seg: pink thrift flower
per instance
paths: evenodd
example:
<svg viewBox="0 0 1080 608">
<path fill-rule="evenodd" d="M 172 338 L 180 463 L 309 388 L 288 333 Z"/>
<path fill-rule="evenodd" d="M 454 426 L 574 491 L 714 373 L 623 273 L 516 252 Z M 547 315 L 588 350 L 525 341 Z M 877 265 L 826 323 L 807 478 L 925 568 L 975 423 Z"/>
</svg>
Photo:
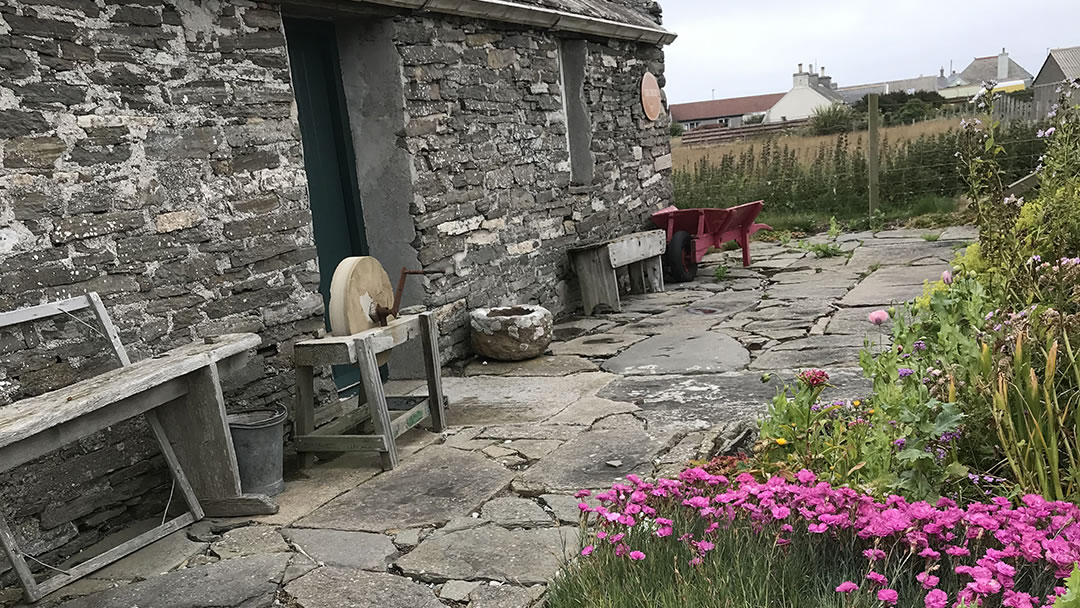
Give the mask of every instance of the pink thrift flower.
<svg viewBox="0 0 1080 608">
<path fill-rule="evenodd" d="M 873 561 L 883 560 L 887 557 L 884 551 L 879 549 L 868 549 L 863 551 L 863 554 L 868 560 Z"/>
<path fill-rule="evenodd" d="M 948 601 L 948 596 L 943 590 L 935 589 L 927 593 L 924 599 L 925 608 L 946 608 Z"/>
<path fill-rule="evenodd" d="M 589 545 L 584 547 L 581 551 L 581 555 L 583 556 L 587 556 L 591 554 L 594 550 L 596 548 L 592 545 Z"/>
<path fill-rule="evenodd" d="M 640 551 L 631 551 L 629 554 L 629 558 L 634 561 L 639 561 L 645 559 L 645 554 Z"/>
<path fill-rule="evenodd" d="M 688 562 L 692 566 L 697 566 L 702 564 L 703 562 L 702 558 L 698 557 L 695 557 Z"/>
<path fill-rule="evenodd" d="M 951 556 L 957 557 L 960 556 L 966 556 L 970 555 L 970 551 L 966 548 L 961 546 L 951 546 L 946 549 L 946 553 Z"/>
<path fill-rule="evenodd" d="M 591 495 L 591 491 L 589 490 L 583 489 L 578 491 L 574 494 L 575 498 L 582 498 L 587 497 Z"/>
<path fill-rule="evenodd" d="M 655 533 L 657 537 L 665 537 L 670 536 L 673 532 L 673 528 L 670 526 L 662 526 L 657 529 L 656 533 Z"/>
<path fill-rule="evenodd" d="M 824 523 L 816 523 L 808 525 L 808 531 L 812 533 L 825 533 L 828 529 L 828 525 Z"/>
<path fill-rule="evenodd" d="M 926 546 L 919 554 L 919 556 L 930 559 L 935 560 L 940 558 L 940 553 Z"/>
<path fill-rule="evenodd" d="M 606 538 L 609 534 L 605 531 L 598 531 L 596 535 L 598 539 L 602 540 Z"/>
<path fill-rule="evenodd" d="M 629 549 L 628 545 L 622 544 L 618 544 L 615 550 L 615 554 L 617 557 L 621 557 L 627 553 Z"/>
<path fill-rule="evenodd" d="M 889 319 L 889 314 L 884 310 L 877 310 L 869 313 L 868 318 L 869 322 L 875 325 L 879 326 Z"/>
<path fill-rule="evenodd" d="M 888 584 L 888 579 L 883 575 L 876 572 L 872 571 L 866 575 L 866 579 L 877 584 L 884 586 Z"/>
<path fill-rule="evenodd" d="M 849 593 L 858 590 L 858 585 L 850 581 L 845 581 L 839 585 L 835 589 L 835 591 L 841 593 Z"/>
<path fill-rule="evenodd" d="M 921 572 L 916 577 L 917 581 L 921 583 L 924 589 L 932 589 L 938 586 L 939 581 L 939 577 L 932 575 L 927 572 Z"/>
<path fill-rule="evenodd" d="M 588 512 L 592 510 L 592 509 L 587 503 L 583 502 L 582 502 L 577 505 L 580 511 L 584 512 Z"/>
<path fill-rule="evenodd" d="M 898 598 L 898 592 L 892 589 L 882 589 L 877 592 L 877 596 L 878 600 L 884 602 L 888 604 L 895 604 Z"/>
<path fill-rule="evenodd" d="M 801 469 L 796 475 L 796 477 L 800 483 L 805 484 L 810 484 L 814 482 L 817 478 L 815 474 L 811 471 L 806 469 Z"/>
</svg>

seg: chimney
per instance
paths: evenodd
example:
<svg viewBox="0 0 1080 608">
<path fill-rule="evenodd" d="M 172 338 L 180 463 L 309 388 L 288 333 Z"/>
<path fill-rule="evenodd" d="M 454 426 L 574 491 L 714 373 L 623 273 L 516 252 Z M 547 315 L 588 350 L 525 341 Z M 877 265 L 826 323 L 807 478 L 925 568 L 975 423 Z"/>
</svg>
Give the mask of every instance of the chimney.
<svg viewBox="0 0 1080 608">
<path fill-rule="evenodd" d="M 824 87 L 832 90 L 833 86 L 831 80 L 831 76 L 827 76 L 825 70 L 824 66 L 820 66 L 820 75 L 818 79 L 818 83 Z"/>
<path fill-rule="evenodd" d="M 939 78 L 944 78 L 944 67 L 942 66 L 939 71 Z"/>
<path fill-rule="evenodd" d="M 997 58 L 997 79 L 1000 83 L 1008 78 L 1009 68 L 1009 57 L 1004 47 Z"/>
<path fill-rule="evenodd" d="M 803 65 L 804 64 L 800 63 L 798 65 L 797 73 L 803 73 Z"/>
</svg>

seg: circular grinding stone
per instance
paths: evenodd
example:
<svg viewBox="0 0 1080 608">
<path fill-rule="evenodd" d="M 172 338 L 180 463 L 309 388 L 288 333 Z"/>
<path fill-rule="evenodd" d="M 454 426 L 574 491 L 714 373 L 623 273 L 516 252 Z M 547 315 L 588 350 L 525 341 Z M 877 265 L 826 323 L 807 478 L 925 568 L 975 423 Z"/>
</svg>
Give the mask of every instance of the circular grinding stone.
<svg viewBox="0 0 1080 608">
<path fill-rule="evenodd" d="M 376 307 L 380 305 L 389 309 L 394 305 L 394 292 L 389 278 L 385 270 L 375 258 L 367 256 L 345 258 L 336 269 L 332 278 L 329 309 L 331 332 L 335 336 L 345 336 L 355 334 L 379 326 L 375 313 Z M 389 358 L 389 351 L 379 354 L 377 358 L 380 366 Z"/>
</svg>

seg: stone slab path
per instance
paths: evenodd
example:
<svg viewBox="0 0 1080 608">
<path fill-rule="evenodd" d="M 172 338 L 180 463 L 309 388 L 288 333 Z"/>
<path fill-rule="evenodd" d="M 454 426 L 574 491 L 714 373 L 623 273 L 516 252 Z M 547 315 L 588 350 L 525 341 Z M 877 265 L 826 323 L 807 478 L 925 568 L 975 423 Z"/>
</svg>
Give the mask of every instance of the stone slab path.
<svg viewBox="0 0 1080 608">
<path fill-rule="evenodd" d="M 844 256 L 819 259 L 794 246 L 754 242 L 752 267 L 742 268 L 735 251 L 708 254 L 694 282 L 667 285 L 664 293 L 628 297 L 621 313 L 566 320 L 555 327 L 556 340 L 545 357 L 519 363 L 469 361 L 445 372 L 444 387 L 451 403 L 449 432 L 437 435 L 417 429 L 403 437 L 401 467 L 381 474 L 376 457 L 345 455 L 289 475 L 278 515 L 259 518 L 202 521 L 48 598 L 38 606 L 103 607 L 408 607 L 527 608 L 541 602 L 547 582 L 577 549 L 579 513 L 573 493 L 580 488 L 603 488 L 631 473 L 643 476 L 677 473 L 688 462 L 749 441 L 745 423 L 761 415 L 778 389 L 804 367 L 823 367 L 832 375 L 833 398 L 858 398 L 870 388 L 856 365 L 864 342 L 879 343 L 882 334 L 865 319 L 870 311 L 922 295 L 924 281 L 936 280 L 957 250 L 978 236 L 969 226 L 940 230 L 895 230 L 839 236 Z M 393 382 L 397 392 L 422 392 L 421 382 Z M 17 603 L 18 590 L 0 591 L 0 606 Z"/>
</svg>

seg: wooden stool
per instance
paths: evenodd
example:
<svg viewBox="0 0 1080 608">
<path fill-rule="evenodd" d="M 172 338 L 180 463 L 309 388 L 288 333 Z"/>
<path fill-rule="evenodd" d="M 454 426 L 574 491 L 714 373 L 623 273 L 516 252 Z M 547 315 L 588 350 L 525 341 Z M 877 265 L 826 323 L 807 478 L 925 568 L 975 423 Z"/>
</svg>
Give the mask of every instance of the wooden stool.
<svg viewBox="0 0 1080 608">
<path fill-rule="evenodd" d="M 312 466 L 316 452 L 379 451 L 384 471 L 392 469 L 398 464 L 396 438 L 429 417 L 433 432 L 442 432 L 446 426 L 437 326 L 433 313 L 427 312 L 419 315 L 408 315 L 391 321 L 384 327 L 376 327 L 350 336 L 330 337 L 296 343 L 294 355 L 296 368 L 297 400 L 294 441 L 303 469 Z M 360 407 L 319 428 L 315 429 L 314 366 L 355 365 L 360 368 L 367 407 Z M 378 355 L 418 337 L 423 346 L 428 392 L 425 396 L 389 396 L 385 394 L 379 371 Z M 370 418 L 376 434 L 345 433 Z"/>
</svg>

